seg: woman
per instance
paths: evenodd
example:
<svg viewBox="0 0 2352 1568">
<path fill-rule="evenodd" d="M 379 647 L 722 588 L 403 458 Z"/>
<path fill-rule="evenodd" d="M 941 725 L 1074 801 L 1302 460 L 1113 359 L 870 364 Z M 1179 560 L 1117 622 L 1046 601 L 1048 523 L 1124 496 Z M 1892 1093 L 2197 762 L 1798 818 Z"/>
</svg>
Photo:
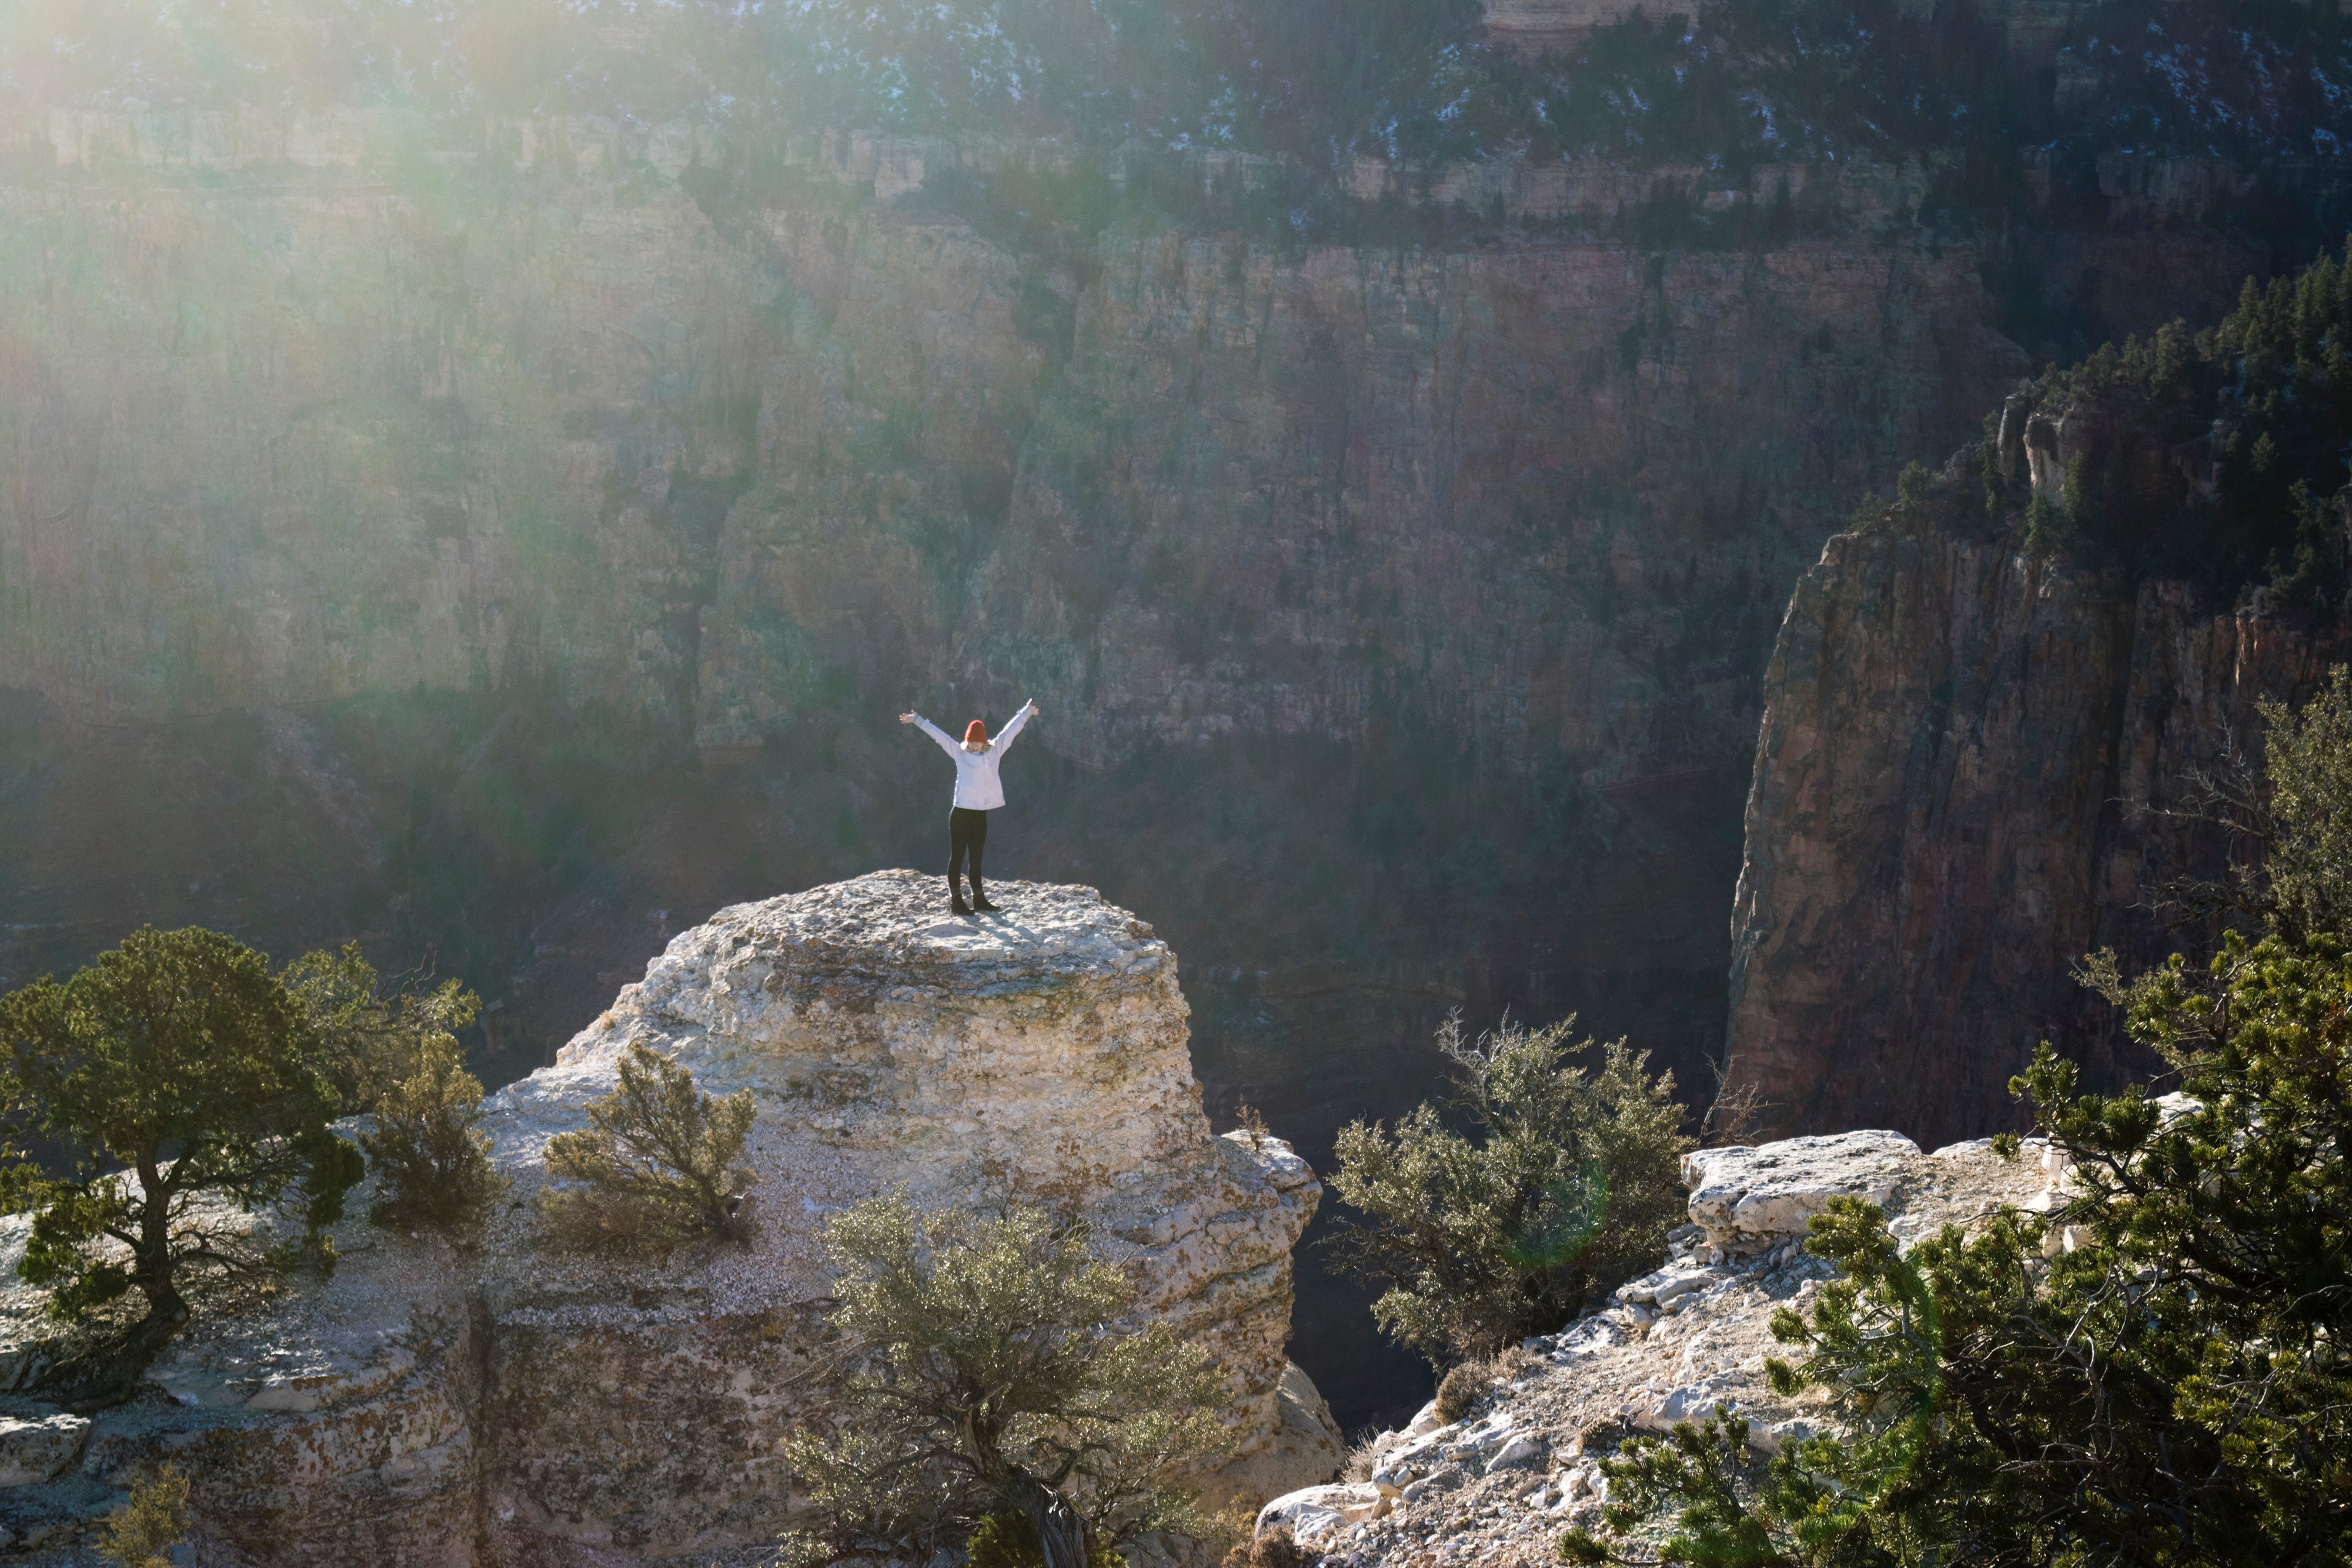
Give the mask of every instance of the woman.
<svg viewBox="0 0 2352 1568">
<path fill-rule="evenodd" d="M 1018 712 L 992 743 L 982 719 L 971 719 L 960 744 L 912 710 L 899 716 L 900 723 L 917 725 L 947 752 L 958 769 L 950 820 L 950 854 L 948 882 L 952 911 L 959 915 L 996 909 L 985 897 L 982 868 L 987 829 L 987 812 L 1005 804 L 999 771 L 1002 755 L 1039 708 L 1032 700 Z M 972 898 L 969 907 L 964 901 L 959 878 L 968 852 Z"/>
</svg>

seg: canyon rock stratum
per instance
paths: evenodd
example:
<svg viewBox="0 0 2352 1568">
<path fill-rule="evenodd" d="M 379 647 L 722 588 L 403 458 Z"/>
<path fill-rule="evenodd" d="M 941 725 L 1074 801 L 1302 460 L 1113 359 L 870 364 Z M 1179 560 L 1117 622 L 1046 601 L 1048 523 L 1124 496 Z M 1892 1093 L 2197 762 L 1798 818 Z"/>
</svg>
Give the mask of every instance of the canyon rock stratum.
<svg viewBox="0 0 2352 1568">
<path fill-rule="evenodd" d="M 2124 1036 L 2116 1010 L 2073 977 L 2084 956 L 2110 948 L 2135 969 L 2193 942 L 2160 902 L 2168 883 L 2228 874 L 2230 837 L 2196 813 L 2197 775 L 2258 747 L 2260 700 L 2302 701 L 2352 649 L 2342 621 L 2266 612 L 2258 599 L 2218 605 L 2193 582 L 2127 577 L 1931 529 L 1839 535 L 1798 586 L 1769 673 L 1733 933 L 1728 1082 L 1759 1096 L 1764 1128 L 1801 1132 L 1886 1124 L 1925 1141 L 1975 1136 L 2015 1127 L 2021 1113 L 2007 1087 L 2042 1040 L 2060 1040 L 2096 1085 L 2114 1089 L 2162 1065 Z"/>
<path fill-rule="evenodd" d="M 1315 1210 L 1320 1185 L 1281 1140 L 1211 1135 L 1187 1054 L 1187 1010 L 1168 945 L 1088 888 L 999 883 L 1000 915 L 978 922 L 945 916 L 936 879 L 887 872 L 721 912 L 681 936 L 551 1065 L 491 1098 L 486 1122 L 508 1189 L 479 1238 L 458 1248 L 355 1222 L 341 1228 L 340 1268 L 199 1323 L 153 1368 L 151 1394 L 89 1418 L 18 1403 L 0 1424 L 0 1541 L 18 1562 L 58 1563 L 142 1468 L 173 1459 L 189 1469 L 206 1562 L 261 1564 L 618 1565 L 756 1549 L 786 1528 L 790 1478 L 774 1449 L 796 1423 L 820 1422 L 829 1274 L 817 1239 L 825 1216 L 864 1197 L 901 1189 L 925 1207 L 1024 1200 L 1073 1208 L 1138 1283 L 1139 1306 L 1211 1351 L 1226 1375 L 1239 1458 L 1206 1483 L 1212 1502 L 1329 1479 L 1341 1449 L 1311 1383 L 1288 1363 L 1293 1244 Z M 748 1248 L 686 1249 L 659 1262 L 591 1260 L 552 1246 L 534 1215 L 548 1137 L 583 1124 L 582 1106 L 611 1090 L 620 1053 L 639 1042 L 674 1058 L 713 1092 L 752 1091 L 759 1113 L 746 1148 L 758 1233 Z M 39 1330 L 37 1298 L 16 1285 L 5 1304 L 16 1355 Z M 12 1265 L 26 1228 L 8 1221 Z"/>
</svg>

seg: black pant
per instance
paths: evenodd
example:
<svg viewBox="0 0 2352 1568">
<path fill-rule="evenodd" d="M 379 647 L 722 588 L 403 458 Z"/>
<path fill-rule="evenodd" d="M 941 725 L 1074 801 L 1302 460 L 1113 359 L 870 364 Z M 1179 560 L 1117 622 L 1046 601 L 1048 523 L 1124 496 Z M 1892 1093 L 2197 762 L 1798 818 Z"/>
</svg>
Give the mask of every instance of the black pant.
<svg viewBox="0 0 2352 1568">
<path fill-rule="evenodd" d="M 960 896 L 958 881 L 968 851 L 972 894 L 975 900 L 983 900 L 982 864 L 989 814 L 986 810 L 957 807 L 951 809 L 950 820 L 950 862 L 948 876 L 951 896 Z"/>
</svg>

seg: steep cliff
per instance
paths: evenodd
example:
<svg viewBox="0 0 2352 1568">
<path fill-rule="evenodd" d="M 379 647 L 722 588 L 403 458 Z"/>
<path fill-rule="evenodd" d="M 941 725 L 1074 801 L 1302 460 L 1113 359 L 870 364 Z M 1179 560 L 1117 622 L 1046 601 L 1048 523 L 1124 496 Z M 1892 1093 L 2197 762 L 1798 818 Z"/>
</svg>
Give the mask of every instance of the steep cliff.
<svg viewBox="0 0 2352 1568">
<path fill-rule="evenodd" d="M 2341 456 L 2352 434 L 2352 376 L 2342 344 L 2352 325 L 2352 281 L 2326 254 L 2294 277 L 2244 288 L 2238 307 L 2202 332 L 2176 323 L 2020 385 L 1979 442 L 1937 475 L 1908 474 L 1896 504 L 1834 541 L 1799 585 L 1770 664 L 1733 931 L 1730 1085 L 1769 1102 L 1767 1126 L 1815 1130 L 1880 1119 L 1927 1137 L 1956 1137 L 2011 1121 L 2006 1082 L 2042 1037 L 2083 1060 L 2100 1086 L 2155 1066 L 2117 1040 L 2114 1013 L 2072 985 L 2070 970 L 2085 952 L 2113 947 L 2135 970 L 2170 950 L 2160 902 L 2167 883 L 2221 880 L 2234 846 L 2196 815 L 2197 772 L 2260 750 L 2253 725 L 2262 698 L 2294 701 L 2352 647 L 2352 497 Z"/>
<path fill-rule="evenodd" d="M 1601 783 L 1714 753 L 1748 716 L 1727 681 L 1759 634 L 1801 526 L 1736 527 L 1757 502 L 1823 498 L 1956 426 L 2022 359 L 1991 330 L 1969 252 L 1911 243 L 1805 241 L 1771 253 L 1651 256 L 1604 240 L 1430 252 L 1268 247 L 1234 237 L 1114 228 L 1081 266 L 1012 245 L 911 193 L 884 205 L 731 189 L 703 203 L 650 162 L 567 179 L 554 162 L 594 144 L 544 143 L 525 169 L 472 167 L 430 188 L 368 155 L 279 186 L 128 172 L 9 188 L 9 427 L 0 643 L 16 685 L 99 724 L 419 688 L 458 691 L 544 681 L 569 700 L 728 747 L 783 737 L 841 697 L 950 684 L 988 701 L 1028 685 L 1068 717 L 1056 744 L 1092 761 L 1217 732 L 1360 737 L 1383 706 L 1430 715 L 1503 768 L 1558 750 L 1590 754 Z M 1648 688 L 1664 679 L 1684 714 L 1664 721 Z"/>
<path fill-rule="evenodd" d="M 2013 1126 L 2007 1081 L 2045 1037 L 2084 1061 L 2094 1084 L 2112 1084 L 2149 1066 L 2116 1031 L 2111 1012 L 2069 977 L 2081 956 L 2106 946 L 2143 964 L 2170 950 L 2152 894 L 2167 879 L 2220 875 L 2229 850 L 2216 831 L 2159 813 L 2188 800 L 2190 772 L 2253 740 L 2256 700 L 2299 697 L 2352 647 L 2342 623 L 2213 609 L 2192 584 L 2076 569 L 2003 544 L 1898 529 L 1837 536 L 1799 583 L 1769 667 L 1733 930 L 1728 1084 L 1760 1096 L 1765 1128 L 1809 1132 L 1879 1122 L 1932 1142 Z"/>
<path fill-rule="evenodd" d="M 794 1424 L 821 1419 L 827 1273 L 816 1239 L 824 1216 L 869 1195 L 901 1188 L 924 1206 L 1014 1199 L 1073 1205 L 1137 1281 L 1140 1306 L 1209 1349 L 1227 1374 L 1239 1460 L 1210 1483 L 1213 1496 L 1277 1491 L 1330 1474 L 1341 1454 L 1312 1385 L 1286 1363 L 1293 1246 L 1320 1196 L 1312 1173 L 1280 1140 L 1211 1136 L 1191 1070 L 1174 956 L 1150 928 L 1087 889 L 1014 883 L 995 890 L 1003 913 L 982 922 L 941 918 L 931 878 L 890 872 L 729 911 L 683 935 L 551 1066 L 493 1097 L 485 1122 L 510 1189 L 477 1241 L 457 1250 L 427 1239 L 346 1226 L 346 1260 L 331 1279 L 228 1309 L 174 1347 L 152 1375 L 163 1396 L 83 1418 L 17 1408 L 0 1430 L 14 1482 L 0 1489 L 5 1542 L 56 1563 L 142 1464 L 185 1459 L 206 1548 L 254 1563 L 622 1564 L 759 1546 L 784 1528 L 790 1481 L 773 1450 Z M 760 1112 L 747 1148 L 759 1233 L 748 1249 L 687 1249 L 656 1264 L 592 1260 L 554 1248 L 533 1218 L 545 1145 L 612 1086 L 620 1052 L 640 1041 L 687 1065 L 712 1091 L 752 1090 Z M 6 1303 L 20 1351 L 39 1302 L 18 1286 Z"/>
</svg>

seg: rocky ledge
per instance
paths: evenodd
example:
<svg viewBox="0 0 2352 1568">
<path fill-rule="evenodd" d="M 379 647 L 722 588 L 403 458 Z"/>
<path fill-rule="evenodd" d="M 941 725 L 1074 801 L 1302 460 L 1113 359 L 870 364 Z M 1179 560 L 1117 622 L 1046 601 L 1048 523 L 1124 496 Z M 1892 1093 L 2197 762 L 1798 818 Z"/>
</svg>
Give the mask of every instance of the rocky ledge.
<svg viewBox="0 0 2352 1568">
<path fill-rule="evenodd" d="M 1139 1282 L 1143 1306 L 1210 1346 L 1226 1370 L 1243 1458 L 1209 1483 L 1212 1498 L 1276 1493 L 1336 1473 L 1339 1443 L 1313 1385 L 1287 1362 L 1293 1247 L 1320 1197 L 1313 1174 L 1280 1140 L 1211 1135 L 1192 1074 L 1175 956 L 1147 925 L 1084 887 L 998 883 L 1001 914 L 974 921 L 945 916 L 934 878 L 896 871 L 724 911 L 682 936 L 547 1068 L 492 1096 L 486 1122 L 508 1189 L 479 1237 L 462 1249 L 349 1222 L 338 1239 L 346 1260 L 329 1281 L 297 1281 L 188 1335 L 154 1371 L 151 1396 L 89 1419 L 19 1404 L 0 1418 L 0 1529 L 8 1561 L 63 1563 L 142 1466 L 177 1458 L 192 1473 L 205 1560 L 227 1563 L 612 1568 L 668 1559 L 756 1558 L 785 1524 L 790 1482 L 774 1451 L 784 1433 L 814 1414 L 829 1282 L 816 1239 L 827 1214 L 893 1187 L 927 1205 L 1012 1197 L 1076 1205 Z M 634 1041 L 676 1058 L 712 1092 L 753 1091 L 760 1111 L 748 1145 L 758 1237 L 748 1249 L 688 1249 L 658 1262 L 605 1262 L 553 1249 L 534 1218 L 546 1142 L 613 1086 L 618 1057 Z M 12 1279 L 24 1226 L 11 1221 L 0 1331 L 24 1343 L 41 1303 Z"/>
<path fill-rule="evenodd" d="M 1750 1419 L 1751 1442 L 1765 1452 L 1829 1424 L 1817 1395 L 1783 1398 L 1769 1388 L 1763 1361 L 1781 1352 L 1768 1326 L 1780 1306 L 1804 1307 L 1834 1270 L 1801 1247 L 1810 1220 L 1838 1196 L 1864 1197 L 1882 1206 L 1897 1239 L 1908 1242 L 1952 1224 L 1972 1227 L 2003 1205 L 2046 1207 L 2064 1171 L 2047 1145 L 2029 1140 L 2017 1161 L 2001 1160 L 1983 1139 L 1927 1153 L 1895 1132 L 1869 1131 L 1694 1152 L 1683 1161 L 1691 1222 L 1673 1233 L 1661 1268 L 1622 1287 L 1603 1308 L 1500 1359 L 1496 1376 L 1465 1419 L 1446 1424 L 1427 1406 L 1407 1427 L 1375 1437 L 1349 1479 L 1277 1497 L 1259 1513 L 1259 1531 L 1285 1524 L 1330 1568 L 1457 1563 L 1508 1565 L 1557 1563 L 1556 1539 L 1570 1525 L 1594 1526 L 1607 1490 L 1597 1463 L 1636 1432 L 1661 1433 L 1723 1406 Z"/>
</svg>

